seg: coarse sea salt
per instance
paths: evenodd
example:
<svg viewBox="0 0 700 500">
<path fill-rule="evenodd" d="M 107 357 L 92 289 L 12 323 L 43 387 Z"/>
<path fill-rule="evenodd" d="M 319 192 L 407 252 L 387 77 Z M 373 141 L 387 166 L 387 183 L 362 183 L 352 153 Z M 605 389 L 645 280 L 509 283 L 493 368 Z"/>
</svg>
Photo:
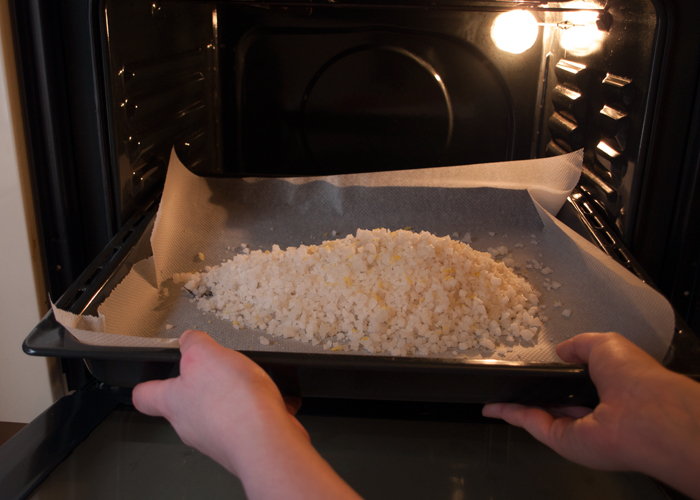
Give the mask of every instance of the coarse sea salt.
<svg viewBox="0 0 700 500">
<path fill-rule="evenodd" d="M 423 232 L 358 229 L 356 234 L 310 246 L 290 247 L 283 251 L 277 244 L 267 251 L 256 250 L 240 254 L 207 272 L 176 274 L 173 279 L 195 294 L 198 307 L 230 322 L 233 327 L 265 330 L 272 335 L 310 343 L 331 351 L 362 351 L 395 355 L 436 355 L 478 348 L 493 351 L 507 341 L 532 340 L 542 327 L 539 315 L 539 292 L 502 262 L 496 262 L 489 253 L 476 251 L 465 243 Z"/>
</svg>

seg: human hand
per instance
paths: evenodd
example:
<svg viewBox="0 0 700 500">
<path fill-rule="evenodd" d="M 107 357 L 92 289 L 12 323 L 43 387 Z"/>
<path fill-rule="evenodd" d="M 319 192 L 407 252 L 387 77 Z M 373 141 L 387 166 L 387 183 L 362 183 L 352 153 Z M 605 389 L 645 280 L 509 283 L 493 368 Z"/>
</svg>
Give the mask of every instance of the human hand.
<svg viewBox="0 0 700 500">
<path fill-rule="evenodd" d="M 262 426 L 273 425 L 288 428 L 308 439 L 308 435 L 293 415 L 296 411 L 291 404 L 287 406 L 276 386 L 264 370 L 241 353 L 222 347 L 204 332 L 190 330 L 183 333 L 180 339 L 182 357 L 180 365 L 181 376 L 172 379 L 146 382 L 135 387 L 133 393 L 133 403 L 140 412 L 153 416 L 163 416 L 171 423 L 186 445 L 195 447 L 226 467 L 232 472 L 237 473 L 236 457 L 229 456 L 230 449 L 221 447 L 226 443 L 236 448 L 244 446 L 248 432 L 263 431 Z"/>
<path fill-rule="evenodd" d="M 482 411 L 484 416 L 504 419 L 513 425 L 524 428 L 536 438 L 566 458 L 583 465 L 599 470 L 632 470 L 646 473 L 675 487 L 687 494 L 700 498 L 700 484 L 694 478 L 700 467 L 700 384 L 666 369 L 642 350 L 619 334 L 585 333 L 557 345 L 557 353 L 566 363 L 588 363 L 591 378 L 598 390 L 600 402 L 593 410 L 581 408 L 561 409 L 551 412 L 544 409 L 506 403 L 487 404 Z"/>
<path fill-rule="evenodd" d="M 185 444 L 193 447 L 212 458 L 240 478 L 249 498 L 323 498 L 328 493 L 334 498 L 358 498 L 311 446 L 308 434 L 293 415 L 299 407 L 298 401 L 290 400 L 285 401 L 274 383 L 263 369 L 241 353 L 222 347 L 204 332 L 187 330 L 180 338 L 181 353 L 180 376 L 171 379 L 146 382 L 135 386 L 132 397 L 134 405 L 139 411 L 152 416 L 163 416 L 169 421 Z"/>
</svg>

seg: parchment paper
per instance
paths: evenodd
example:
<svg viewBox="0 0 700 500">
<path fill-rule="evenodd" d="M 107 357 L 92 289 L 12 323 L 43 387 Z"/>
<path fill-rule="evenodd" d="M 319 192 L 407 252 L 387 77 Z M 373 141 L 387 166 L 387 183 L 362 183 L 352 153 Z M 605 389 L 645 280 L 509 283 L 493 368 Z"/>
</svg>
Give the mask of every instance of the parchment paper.
<svg viewBox="0 0 700 500">
<path fill-rule="evenodd" d="M 319 244 L 337 232 L 340 238 L 357 230 L 377 228 L 426 230 L 441 236 L 457 234 L 459 239 L 468 238 L 476 250 L 506 245 L 517 268 L 541 293 L 548 321 L 533 342 L 506 352 L 476 351 L 458 353 L 458 357 L 484 357 L 531 362 L 558 362 L 553 346 L 565 339 L 585 331 L 619 331 L 659 360 L 663 357 L 673 337 L 674 315 L 668 301 L 551 215 L 560 209 L 581 175 L 582 151 L 547 159 L 404 171 L 311 178 L 271 179 L 217 179 L 196 177 L 180 163 L 173 151 L 160 208 L 151 238 L 153 257 L 137 264 L 99 309 L 100 319 L 81 318 L 55 309 L 57 319 L 81 342 L 97 345 L 177 347 L 177 337 L 188 328 L 204 329 L 225 346 L 241 350 L 280 350 L 290 352 L 319 352 L 336 355 L 307 343 L 278 338 L 259 330 L 235 330 L 230 323 L 198 310 L 187 292 L 171 281 L 173 273 L 202 270 L 206 265 L 216 265 L 240 252 L 243 242 L 251 249 Z M 533 259 L 555 271 L 546 276 L 531 266 Z M 559 290 L 545 290 L 545 278 L 561 283 Z M 269 347 L 259 344 L 262 335 L 271 341 Z M 572 311 L 569 318 L 561 316 L 564 309 Z"/>
</svg>

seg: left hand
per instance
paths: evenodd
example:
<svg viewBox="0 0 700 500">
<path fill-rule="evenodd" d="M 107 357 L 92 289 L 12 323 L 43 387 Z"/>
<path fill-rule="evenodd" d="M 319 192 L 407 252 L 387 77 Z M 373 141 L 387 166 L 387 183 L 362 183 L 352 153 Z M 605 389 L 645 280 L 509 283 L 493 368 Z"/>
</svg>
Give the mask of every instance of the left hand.
<svg viewBox="0 0 700 500">
<path fill-rule="evenodd" d="M 146 382 L 134 387 L 133 402 L 138 410 L 149 415 L 166 417 L 184 442 L 212 458 L 241 479 L 248 499 L 256 500 L 284 498 L 290 500 L 320 500 L 328 498 L 354 500 L 361 498 L 333 470 L 311 445 L 308 434 L 294 416 L 300 405 L 299 399 L 283 399 L 276 385 L 263 369 L 241 353 L 222 347 L 204 332 L 187 330 L 180 339 L 181 351 L 180 376 L 172 379 Z"/>
<path fill-rule="evenodd" d="M 180 339 L 182 357 L 180 365 L 180 376 L 172 379 L 151 381 L 137 385 L 133 392 L 133 403 L 140 412 L 153 416 L 163 416 L 170 422 L 185 444 L 196 448 L 223 465 L 235 474 L 239 473 L 240 455 L 245 455 L 248 448 L 260 445 L 255 441 L 271 426 L 296 434 L 308 441 L 308 434 L 294 416 L 299 407 L 298 401 L 284 400 L 277 387 L 264 370 L 241 353 L 222 347 L 204 332 L 187 330 Z"/>
</svg>

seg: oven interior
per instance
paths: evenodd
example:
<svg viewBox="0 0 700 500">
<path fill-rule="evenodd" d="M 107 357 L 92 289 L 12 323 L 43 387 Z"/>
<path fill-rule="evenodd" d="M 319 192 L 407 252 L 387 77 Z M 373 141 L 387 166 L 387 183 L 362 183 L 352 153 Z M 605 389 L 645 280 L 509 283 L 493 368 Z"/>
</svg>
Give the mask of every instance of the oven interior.
<svg viewBox="0 0 700 500">
<path fill-rule="evenodd" d="M 580 183 L 558 216 L 646 281 L 657 283 L 679 312 L 676 336 L 666 364 L 689 375 L 700 375 L 700 347 L 685 321 L 696 324 L 697 236 L 674 246 L 677 231 L 695 227 L 692 155 L 676 153 L 672 142 L 662 141 L 664 133 L 691 134 L 700 114 L 691 105 L 683 116 L 675 111 L 684 95 L 673 87 L 697 75 L 698 63 L 682 64 L 671 56 L 693 31 L 678 29 L 678 12 L 691 12 L 690 3 L 643 0 L 592 2 L 469 1 L 332 1 L 314 2 L 83 0 L 76 2 L 14 1 L 13 12 L 47 278 L 47 289 L 62 307 L 77 313 L 92 311 L 137 259 L 148 254 L 147 240 L 172 147 L 189 170 L 206 177 L 301 176 L 419 168 L 537 158 L 584 149 L 584 170 Z M 77 387 L 92 375 L 113 385 L 132 385 L 140 379 L 176 374 L 178 353 L 145 350 L 127 355 L 116 348 L 89 352 L 58 327 L 50 314 L 24 344 L 27 353 L 61 356 L 70 386 Z M 497 375 L 495 385 L 472 399 L 487 400 L 489 390 L 511 400 L 523 387 L 512 380 L 537 381 L 546 397 L 565 399 L 574 392 L 584 399 L 593 397 L 582 366 L 569 371 L 548 367 L 529 372 L 521 369 Z M 346 383 L 349 398 L 358 382 L 338 375 L 355 367 L 339 366 L 330 374 L 336 385 Z M 262 358 L 285 381 L 290 359 Z M 439 378 L 456 367 L 425 365 L 417 369 Z M 666 256 L 680 252 L 670 273 Z M 300 360 L 314 378 L 314 360 Z M 398 390 L 394 379 L 386 382 L 386 392 Z M 666 243 L 648 242 L 650 230 Z M 369 367 L 366 376 L 372 378 L 381 367 Z M 396 400 L 421 397 L 397 393 Z M 298 392 L 299 374 L 290 379 Z M 485 377 L 480 368 L 469 377 Z M 408 362 L 401 374 L 416 368 Z"/>
</svg>

